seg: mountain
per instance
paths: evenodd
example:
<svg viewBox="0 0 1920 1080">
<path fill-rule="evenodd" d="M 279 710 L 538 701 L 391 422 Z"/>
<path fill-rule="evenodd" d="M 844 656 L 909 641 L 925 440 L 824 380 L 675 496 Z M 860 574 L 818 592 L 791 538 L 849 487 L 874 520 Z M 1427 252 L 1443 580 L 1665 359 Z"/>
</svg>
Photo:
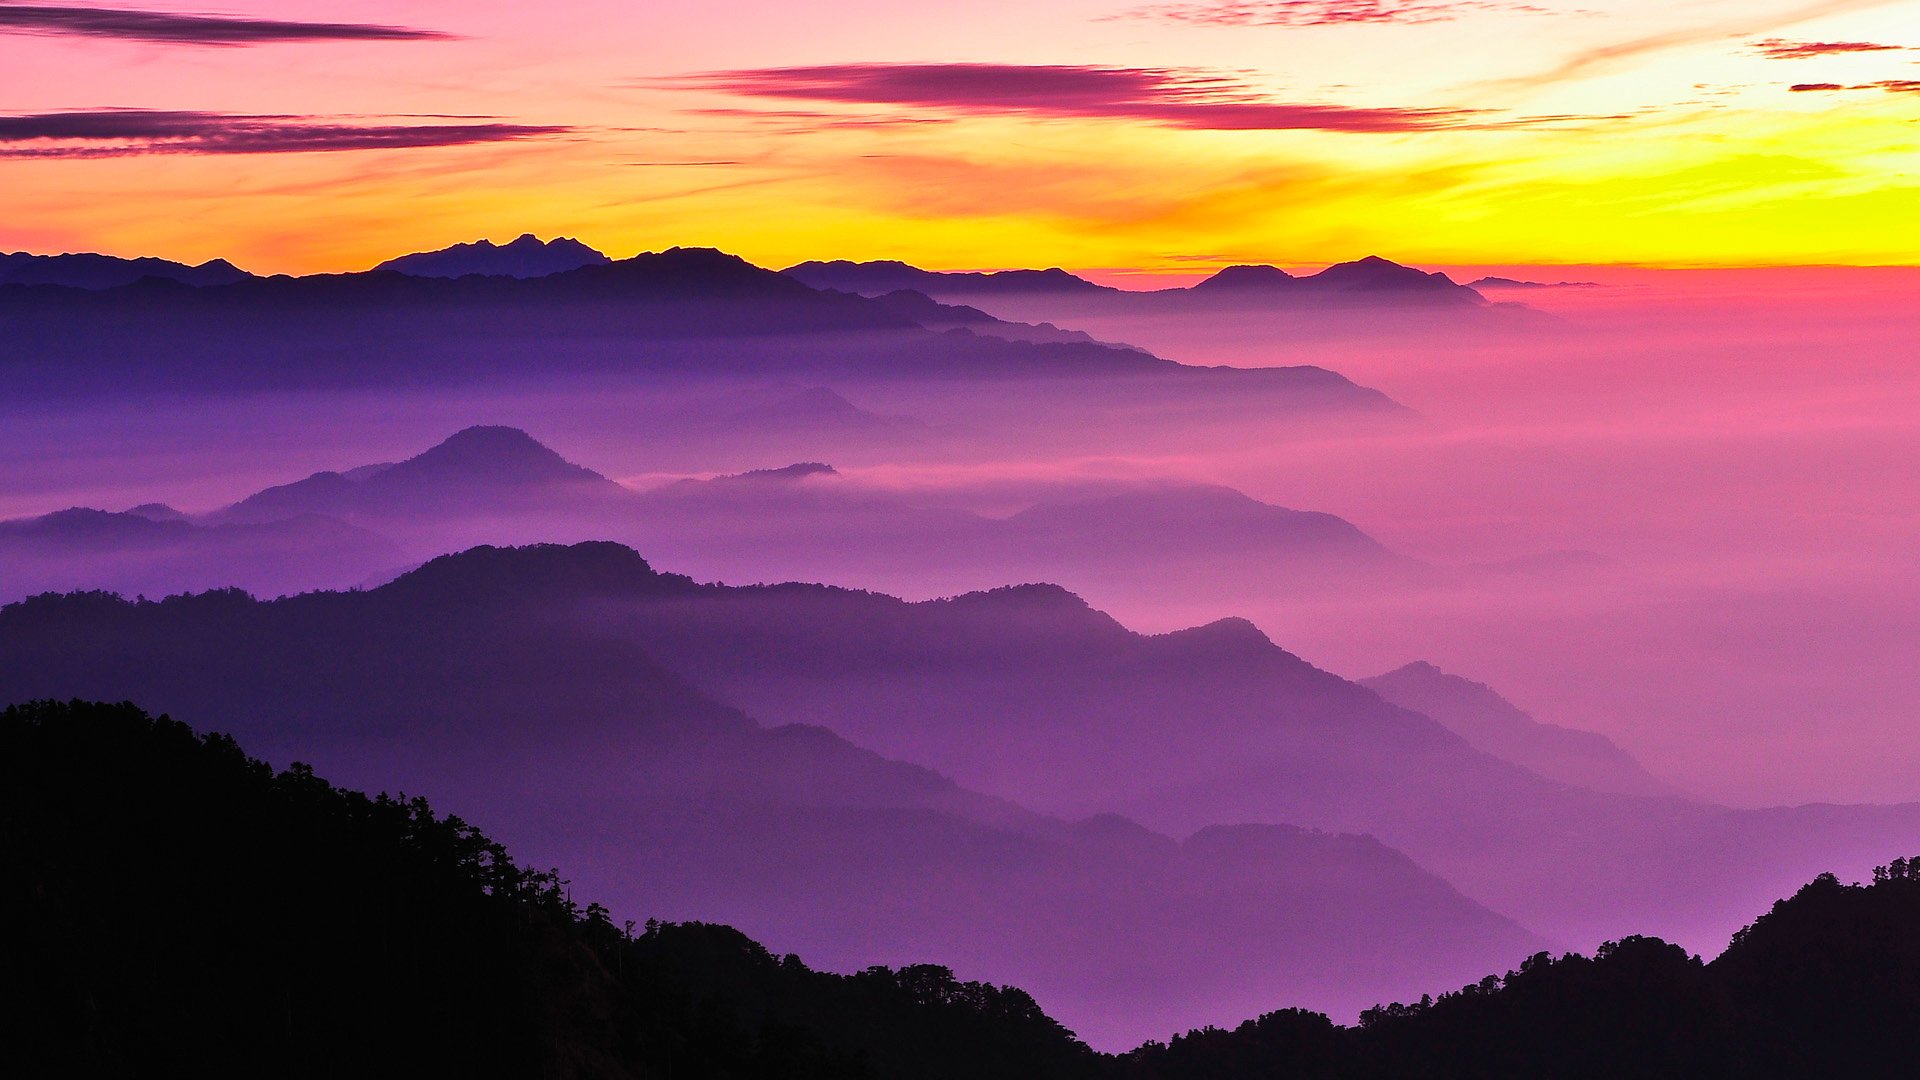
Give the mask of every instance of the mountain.
<svg viewBox="0 0 1920 1080">
<path fill-rule="evenodd" d="M 25 252 L 0 253 L 0 285 L 43 285 L 90 290 L 106 290 L 129 285 L 147 278 L 159 279 L 196 287 L 226 285 L 252 279 L 251 275 L 221 258 L 193 265 L 151 257 L 125 258 L 89 253 L 38 255 Z"/>
<path fill-rule="evenodd" d="M 1593 790 L 1631 795 L 1675 796 L 1674 788 L 1649 774 L 1633 757 L 1602 735 L 1539 722 L 1504 699 L 1489 686 L 1446 673 L 1428 662 L 1414 662 L 1388 673 L 1357 681 L 1392 703 L 1436 719 L 1483 751 L 1527 768 L 1546 777 Z"/>
<path fill-rule="evenodd" d="M 1281 269 L 1270 265 L 1237 265 L 1224 268 L 1193 286 L 1194 290 L 1213 291 L 1235 289 L 1291 289 L 1299 287 L 1301 280 Z"/>
<path fill-rule="evenodd" d="M 1403 709 L 1288 652 L 1241 619 L 1160 635 L 1134 634 L 1065 590 L 994 591 L 916 605 L 869 593 L 804 586 L 742 587 L 632 603 L 611 625 L 698 685 L 769 721 L 817 724 L 888 756 L 923 762 L 969 787 L 1068 818 L 1109 810 L 1175 835 L 1220 822 L 1265 822 L 1376 836 L 1462 888 L 1467 895 L 1559 941 L 1589 944 L 1630 932 L 1653 931 L 1699 948 L 1717 947 L 1751 908 L 1827 866 L 1858 871 L 1920 829 L 1920 806 L 1814 806 L 1740 810 L 1669 797 L 1628 796 L 1570 786 L 1480 750 L 1431 717 Z"/>
<path fill-rule="evenodd" d="M 1171 311 L 1185 308 L 1258 303 L 1321 305 L 1363 302 L 1382 305 L 1434 303 L 1477 306 L 1485 302 L 1473 289 L 1457 284 L 1441 272 L 1427 273 L 1375 256 L 1333 265 L 1313 275 L 1297 277 L 1270 265 L 1230 265 L 1191 287 L 1132 292 L 1095 284 L 1060 270 L 1012 270 L 989 273 L 947 273 L 928 271 L 897 262 L 809 262 L 782 272 L 815 287 L 877 297 L 907 289 L 935 299 L 1050 296 L 1074 302 L 1071 310 L 1106 310 Z"/>
<path fill-rule="evenodd" d="M 378 571 L 402 566 L 407 559 L 390 539 L 330 517 L 303 512 L 260 523 L 210 525 L 192 521 L 165 507 L 150 506 L 119 513 L 75 507 L 38 517 L 0 521 L 0 599 L 11 600 L 41 592 L 92 589 L 158 596 L 207 588 L 216 583 L 230 583 L 268 596 L 350 584 Z"/>
<path fill-rule="evenodd" d="M 826 463 L 811 460 L 634 491 L 569 462 L 519 429 L 473 429 L 401 465 L 374 463 L 269 488 L 205 517 L 208 522 L 268 522 L 299 514 L 326 514 L 377 530 L 407 546 L 417 558 L 484 543 L 612 539 L 640 546 L 701 575 L 719 580 L 826 580 L 959 593 L 1006 580 L 1049 580 L 1106 592 L 1138 586 L 1147 565 L 1155 585 L 1207 593 L 1220 590 L 1224 567 L 1235 566 L 1287 596 L 1439 580 L 1441 571 L 1388 550 L 1350 523 L 1334 516 L 1273 506 L 1218 485 L 1159 483 L 1092 495 L 1055 494 L 1004 519 L 933 504 L 842 474 Z M 830 389 L 773 389 L 728 395 L 724 435 L 738 442 L 758 434 L 764 442 L 836 430 L 851 439 L 911 436 L 911 423 L 861 410 Z M 684 426 L 663 422 L 651 430 L 693 437 L 708 429 L 689 418 Z M 367 565 L 356 582 L 399 564 Z"/>
<path fill-rule="evenodd" d="M 630 494 L 627 489 L 596 472 L 571 463 L 518 428 L 479 425 L 462 430 L 420 454 L 397 463 L 368 465 L 345 472 L 319 472 L 301 481 L 265 489 L 211 515 L 218 522 L 267 522 L 302 514 L 328 514 L 348 520 L 414 517 L 418 515 L 528 513 L 559 508 L 589 508 Z"/>
<path fill-rule="evenodd" d="M 902 291 L 914 291 L 929 295 L 972 295 L 1016 292 L 1077 293 L 1118 292 L 1054 267 L 1043 270 L 1017 269 L 987 272 L 942 272 L 925 270 L 902 262 L 886 260 L 865 262 L 837 260 L 802 262 L 780 272 L 815 288 L 875 296 Z"/>
<path fill-rule="evenodd" d="M 373 271 L 389 271 L 421 277 L 456 278 L 472 275 L 535 278 L 612 262 L 608 256 L 574 239 L 562 237 L 544 242 L 529 232 L 504 245 L 497 245 L 486 239 L 398 257 L 379 264 Z"/>
<path fill-rule="evenodd" d="M 224 736 L 206 736 L 128 705 L 44 702 L 0 711 L 0 882 L 19 915 L 1 933 L 0 993 L 13 1021 L 2 1041 L 9 1061 L 27 1073 L 351 1076 L 826 1077 L 932 1080 L 985 1076 L 1040 1080 L 1179 1080 L 1263 1076 L 1359 1080 L 1411 1076 L 1691 1077 L 1905 1077 L 1920 1043 L 1911 1020 L 1920 1007 L 1920 859 L 1895 859 L 1863 887 L 1823 876 L 1758 918 L 1711 964 L 1652 938 L 1608 942 L 1595 956 L 1533 954 L 1515 970 L 1415 1004 L 1374 1007 L 1355 1028 L 1297 1008 L 1269 1012 L 1231 1029 L 1210 1026 L 1111 1057 L 1092 1052 L 1020 989 L 964 981 L 930 962 L 834 976 L 714 923 L 620 922 L 596 901 L 581 906 L 559 871 L 533 871 L 484 833 L 423 801 L 337 789 L 303 765 L 277 773 Z M 139 913 L 144 932 L 125 933 L 128 911 Z"/>
<path fill-rule="evenodd" d="M 1494 276 L 1480 278 L 1468 286 L 1475 289 L 1514 290 L 1526 290 L 1572 288 L 1599 288 L 1601 284 L 1594 282 L 1576 281 L 1542 282 L 1523 280 Z"/>
<path fill-rule="evenodd" d="M 353 785 L 425 795 L 448 804 L 540 865 L 566 865 L 578 894 L 596 896 L 621 918 L 718 919 L 835 971 L 939 957 L 963 977 L 1018 982 L 1089 1041 L 1109 1047 L 1251 1011 L 1282 997 L 1351 1014 L 1384 995 L 1464 980 L 1500 956 L 1532 951 L 1540 941 L 1374 839 L 1281 826 L 1191 830 L 1183 839 L 1103 815 L 1067 821 L 962 787 L 930 769 L 872 752 L 815 725 L 763 724 L 670 667 L 624 632 L 631 613 L 673 610 L 724 621 L 735 591 L 656 572 L 629 548 L 603 545 L 477 550 L 436 560 L 378 589 L 257 601 L 232 591 L 141 604 L 93 594 L 42 597 L 0 609 L 0 700 L 127 699 L 232 734 L 272 761 L 299 760 Z M 864 662 L 890 667 L 890 650 L 876 638 Z M 971 617 L 985 627 L 1000 622 L 996 600 Z M 1054 601 L 1045 598 L 1026 620 L 1047 623 Z"/>
<path fill-rule="evenodd" d="M 1271 426 L 1277 413 L 1397 419 L 1409 414 L 1390 400 L 1326 370 L 1305 366 L 1249 368 L 1197 367 L 1043 328 L 999 327 L 994 333 L 931 331 L 883 302 L 822 290 L 711 249 L 678 248 L 534 278 L 470 276 L 447 280 L 387 272 L 247 280 L 198 290 L 151 280 L 103 291 L 0 286 L 0 391 L 23 395 L 111 395 L 360 387 L 435 387 L 603 379 L 639 393 L 768 380 L 811 384 L 917 384 L 922 395 L 951 410 L 984 409 L 987 416 L 1032 427 L 1036 399 L 1092 417 L 1123 409 L 1136 417 L 1143 400 L 1167 415 L 1189 406 L 1214 408 Z M 1075 430 L 1049 419 L 1047 433 Z M 994 407 L 993 395 L 1025 408 Z"/>
<path fill-rule="evenodd" d="M 1920 1010 L 1920 859 L 1899 858 L 1875 870 L 1872 884 L 1846 885 L 1825 873 L 1743 929 L 1725 952 L 1709 963 L 1659 939 L 1634 936 L 1605 944 L 1593 956 L 1537 954 L 1513 970 L 1433 999 L 1370 1010 L 1356 1028 L 1337 1028 L 1323 1017 L 1297 1010 L 1275 1011 L 1235 1028 L 1201 1030 L 1127 1054 L 1128 1076 L 1143 1080 L 1284 1075 L 1309 1080 L 1369 1080 L 1416 1076 L 1444 1079 L 1551 1076 L 1582 1080 L 1640 1077 L 1717 1080 L 1828 1075 L 1888 1079 L 1910 1075 L 1920 1039 L 1911 1020 Z"/>
<path fill-rule="evenodd" d="M 505 848 L 457 818 L 439 816 L 423 801 L 337 789 L 302 765 L 277 773 L 223 736 L 204 736 L 126 705 L 40 704 L 0 712 L 0 883 L 10 903 L 0 992 L 11 1017 L 0 1047 L 24 1075 L 597 1077 L 1086 1077 L 1103 1062 L 1019 990 L 957 980 L 948 969 L 925 964 L 835 976 L 777 956 L 733 929 L 707 924 L 615 924 L 598 904 L 577 905 L 564 878 L 515 863 Z"/>
</svg>

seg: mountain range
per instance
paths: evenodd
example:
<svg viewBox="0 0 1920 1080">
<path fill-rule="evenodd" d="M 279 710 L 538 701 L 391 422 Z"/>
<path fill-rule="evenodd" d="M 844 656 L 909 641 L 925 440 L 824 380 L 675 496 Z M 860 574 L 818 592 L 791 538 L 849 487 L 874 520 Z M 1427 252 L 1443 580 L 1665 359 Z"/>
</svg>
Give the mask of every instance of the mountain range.
<svg viewBox="0 0 1920 1080">
<path fill-rule="evenodd" d="M 96 399 L 145 392 L 241 392 L 268 389 L 540 384 L 592 378 L 648 388 L 764 381 L 917 383 L 942 403 L 955 399 L 955 383 L 972 383 L 969 402 L 994 393 L 1030 403 L 1039 393 L 1083 414 L 1154 401 L 1162 410 L 1202 402 L 1227 414 L 1259 412 L 1268 423 L 1276 413 L 1398 419 L 1407 413 L 1384 396 L 1315 366 L 1225 368 L 1187 366 L 1135 349 L 1038 326 L 988 325 L 980 313 L 956 313 L 935 305 L 934 331 L 916 321 L 910 305 L 811 288 L 794 279 L 711 249 L 677 249 L 530 278 L 472 275 L 448 279 L 388 272 L 251 279 L 196 288 L 150 277 L 112 290 L 0 286 L 0 384 L 23 397 L 84 394 Z"/>
<path fill-rule="evenodd" d="M 101 290 L 120 288 L 151 278 L 194 287 L 228 285 L 251 279 L 251 275 L 223 259 L 215 259 L 196 265 L 149 257 L 125 258 L 89 253 L 41 255 L 24 252 L 0 253 L 0 285 L 41 286 Z"/>
<path fill-rule="evenodd" d="M 303 760 L 348 783 L 425 795 L 454 805 L 531 859 L 570 866 L 574 886 L 621 910 L 673 919 L 720 919 L 837 971 L 937 955 L 967 977 L 1020 981 L 1085 1036 L 1109 1047 L 1251 1011 L 1279 995 L 1349 1014 L 1381 995 L 1449 984 L 1542 942 L 1374 839 L 1277 825 L 1207 827 L 1169 836 L 1108 814 L 1059 818 L 965 788 L 926 768 L 872 752 L 816 725 L 760 722 L 679 673 L 625 631 L 629 604 L 732 603 L 760 596 L 656 572 L 628 548 L 600 545 L 475 550 L 437 560 L 379 589 L 259 602 L 233 590 L 138 604 L 92 593 L 41 597 L 0 610 L 0 699 L 132 699 L 233 734 L 271 760 Z M 984 595 L 951 608 L 981 625 L 1027 621 L 1020 596 Z"/>
<path fill-rule="evenodd" d="M 1222 486 L 1166 482 L 1044 496 L 1006 518 L 935 505 L 850 479 L 823 463 L 750 470 L 757 483 L 743 484 L 724 476 L 635 490 L 568 460 L 517 428 L 484 425 L 463 430 L 410 459 L 321 471 L 197 516 L 166 510 L 166 523 L 81 510 L 0 523 L 0 547 L 19 558 L 20 576 L 0 582 L 0 599 L 50 588 L 109 585 L 122 593 L 155 595 L 241 583 L 266 595 L 366 582 L 443 551 L 487 543 L 607 538 L 635 543 L 703 576 L 726 580 L 830 580 L 963 591 L 1011 580 L 1069 580 L 1075 586 L 1119 590 L 1140 581 L 1149 562 L 1155 587 L 1218 592 L 1226 566 L 1257 567 L 1271 589 L 1298 594 L 1446 581 L 1454 572 L 1401 557 L 1337 516 L 1275 506 Z M 860 410 L 829 390 L 767 398 L 759 413 L 743 410 L 727 423 L 777 422 L 797 404 L 809 417 L 903 438 L 913 430 Z M 91 558 L 112 569 L 89 580 L 85 567 Z M 95 522 L 90 539 L 75 531 L 82 519 Z"/>
<path fill-rule="evenodd" d="M 1828 1073 L 1874 1079 L 1906 1076 L 1919 1043 L 1911 1018 L 1920 1005 L 1920 859 L 1896 858 L 1859 886 L 1823 874 L 1741 930 L 1725 953 L 1708 963 L 1660 940 L 1634 936 L 1605 944 L 1593 956 L 1532 954 L 1514 969 L 1414 1003 L 1374 1006 L 1351 1028 L 1301 1008 L 1275 1008 L 1232 1028 L 1209 1025 L 1110 1056 L 1091 1051 L 1022 989 L 959 979 L 950 968 L 924 962 L 832 975 L 715 923 L 621 920 L 593 899 L 582 905 L 561 872 L 534 870 L 486 833 L 420 800 L 341 789 L 303 765 L 276 772 L 234 742 L 125 705 L 39 702 L 0 711 L 0 883 L 20 911 L 4 933 L 0 991 L 13 1021 L 0 1037 L 8 1062 L 30 1073 L 334 1076 L 576 1076 L 595 1080 L 838 1077 L 850 1080 L 1189 1080 L 1265 1076 L 1323 1080 L 1537 1076 L 1772 1080 Z M 159 932 L 128 933 L 129 911 Z"/>
<path fill-rule="evenodd" d="M 1443 273 L 1419 271 L 1375 255 L 1355 261 L 1335 264 L 1311 275 L 1297 276 L 1272 265 L 1238 265 L 1226 267 L 1193 286 L 1133 292 L 1100 285 L 1060 269 L 977 272 L 936 272 L 895 261 L 859 262 L 803 262 L 782 272 L 815 287 L 876 296 L 900 290 L 914 290 L 936 299 L 1043 294 L 1142 305 L 1273 304 L 1482 305 L 1485 301 L 1474 289 L 1455 283 Z"/>
</svg>

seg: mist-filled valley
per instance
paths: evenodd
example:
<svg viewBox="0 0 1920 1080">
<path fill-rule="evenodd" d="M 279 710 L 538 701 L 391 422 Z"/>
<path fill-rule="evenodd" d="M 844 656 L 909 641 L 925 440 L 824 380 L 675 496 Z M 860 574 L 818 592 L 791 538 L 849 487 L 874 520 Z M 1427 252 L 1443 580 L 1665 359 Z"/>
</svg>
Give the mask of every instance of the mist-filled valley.
<svg viewBox="0 0 1920 1080">
<path fill-rule="evenodd" d="M 1765 905 L 1827 870 L 1859 880 L 1919 835 L 1920 580 L 1910 558 L 1920 521 L 1911 271 L 1515 270 L 1581 286 L 1480 288 L 1372 258 L 1309 275 L 1241 269 L 1192 287 L 1116 290 L 1069 275 L 941 275 L 890 264 L 808 264 L 783 274 L 703 249 L 599 260 L 535 244 L 533 269 L 418 263 L 360 275 L 119 281 L 43 264 L 0 294 L 0 700 L 124 700 L 227 733 L 275 765 L 306 761 L 346 786 L 428 795 L 629 919 L 719 920 L 830 972 L 937 960 L 965 978 L 1015 984 L 1094 1048 L 1110 1051 L 1295 1005 L 1350 1021 L 1370 1006 L 1450 989 L 1531 955 L 1652 933 L 1710 959 Z"/>
</svg>

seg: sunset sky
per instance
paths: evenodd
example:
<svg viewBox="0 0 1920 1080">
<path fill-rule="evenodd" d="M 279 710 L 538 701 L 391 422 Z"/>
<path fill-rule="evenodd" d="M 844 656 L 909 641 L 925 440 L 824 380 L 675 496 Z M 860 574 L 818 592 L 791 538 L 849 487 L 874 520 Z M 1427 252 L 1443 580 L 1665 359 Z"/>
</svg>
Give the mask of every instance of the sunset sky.
<svg viewBox="0 0 1920 1080">
<path fill-rule="evenodd" d="M 599 1 L 214 0 L 177 9 L 0 3 L 0 249 L 154 254 L 192 261 L 221 256 L 261 273 L 362 269 L 395 253 L 523 232 L 574 235 L 617 256 L 679 244 L 718 246 L 771 266 L 816 257 L 899 258 L 941 268 L 1035 265 L 1178 272 L 1245 260 L 1307 266 L 1374 252 L 1430 264 L 1610 263 L 1732 265 L 1920 263 L 1920 2 L 1769 0 L 1067 0 L 921 5 L 862 0 L 653 4 Z"/>
</svg>

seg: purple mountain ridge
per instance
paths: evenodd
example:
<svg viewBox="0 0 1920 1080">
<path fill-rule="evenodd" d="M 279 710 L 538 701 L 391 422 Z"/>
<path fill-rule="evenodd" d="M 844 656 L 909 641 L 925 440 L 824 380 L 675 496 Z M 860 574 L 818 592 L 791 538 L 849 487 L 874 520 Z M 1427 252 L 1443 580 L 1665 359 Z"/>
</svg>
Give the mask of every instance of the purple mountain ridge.
<svg viewBox="0 0 1920 1080">
<path fill-rule="evenodd" d="M 1590 789 L 1628 795 L 1673 796 L 1676 789 L 1652 776 L 1633 757 L 1602 735 L 1539 722 L 1484 684 L 1453 675 L 1423 660 L 1372 678 L 1357 680 L 1390 702 L 1434 718 L 1479 749 L 1553 779 Z"/>
<path fill-rule="evenodd" d="M 545 242 L 529 233 L 501 246 L 484 239 L 433 251 L 416 253 L 391 259 L 376 266 L 375 271 L 391 271 L 421 277 L 457 278 L 470 275 L 536 278 L 611 262 L 608 256 L 574 239 L 562 237 Z"/>
<path fill-rule="evenodd" d="M 752 595 L 658 573 L 628 548 L 595 545 L 475 550 L 436 560 L 380 589 L 257 602 L 229 591 L 142 605 L 93 595 L 46 597 L 0 609 L 0 697 L 132 699 L 235 735 L 270 760 L 304 760 L 340 781 L 424 795 L 450 805 L 536 862 L 566 865 L 575 888 L 608 904 L 617 918 L 719 919 L 834 970 L 936 955 L 963 976 L 1016 980 L 1084 1037 L 1116 1050 L 1203 1022 L 1220 1022 L 1289 1000 L 1350 1012 L 1385 995 L 1453 985 L 1502 956 L 1521 955 L 1542 943 L 1373 838 L 1282 826 L 1238 824 L 1168 835 L 1111 816 L 1065 820 L 967 789 L 924 767 L 864 749 L 819 726 L 763 722 L 679 673 L 622 632 L 629 615 L 658 611 L 670 631 L 679 604 L 730 619 L 702 601 Z M 1048 624 L 1064 599 L 1048 591 L 1017 591 L 936 608 L 956 625 L 1007 626 L 1020 637 Z"/>
</svg>

